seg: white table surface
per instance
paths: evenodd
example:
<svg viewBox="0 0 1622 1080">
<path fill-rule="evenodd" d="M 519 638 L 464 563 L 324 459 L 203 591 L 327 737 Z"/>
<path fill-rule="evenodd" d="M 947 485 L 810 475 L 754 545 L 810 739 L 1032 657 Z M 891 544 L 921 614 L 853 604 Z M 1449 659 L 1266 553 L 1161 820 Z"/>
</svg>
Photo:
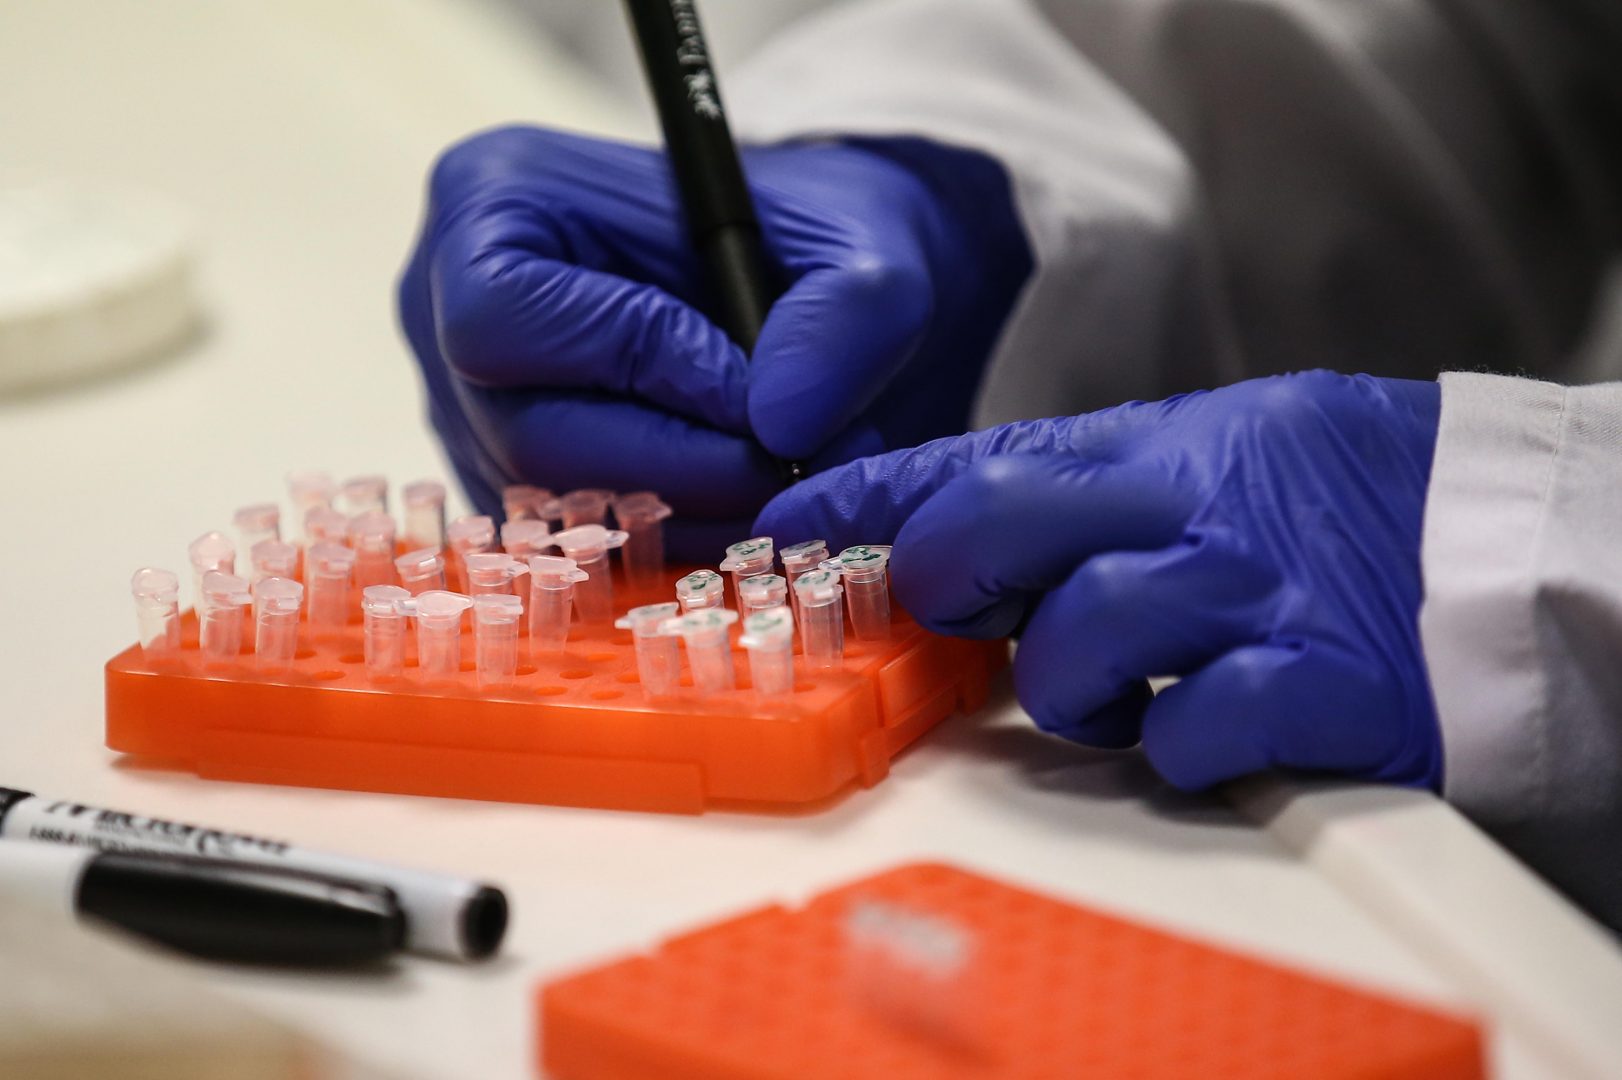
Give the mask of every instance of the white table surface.
<svg viewBox="0 0 1622 1080">
<path fill-rule="evenodd" d="M 1496 1017 L 1495 1058 L 1504 1076 L 1552 1075 L 1622 1057 L 1616 1037 L 1587 1003 L 1622 986 L 1616 948 L 1434 799 L 1360 789 L 1314 794 L 1265 785 L 1237 796 L 1249 819 L 1220 802 L 1170 795 L 1136 759 L 1088 752 L 1036 734 L 1005 694 L 979 717 L 955 719 L 897 762 L 891 779 L 816 816 L 684 818 L 225 784 L 123 766 L 102 745 L 101 663 L 133 638 L 127 576 L 139 564 L 182 566 L 184 544 L 243 504 L 279 497 L 284 472 L 314 465 L 342 476 L 382 470 L 399 482 L 445 471 L 422 417 L 416 374 L 393 321 L 393 282 L 417 221 L 423 175 L 438 148 L 473 128 L 517 118 L 622 133 L 630 121 L 599 106 L 572 63 L 483 3 L 426 0 L 53 2 L 0 6 L 0 179 L 53 177 L 135 185 L 189 205 L 203 223 L 208 331 L 177 357 L 104 381 L 0 403 L 0 450 L 8 512 L 0 543 L 8 618 L 0 629 L 0 784 L 491 879 L 509 888 L 516 914 L 505 955 L 478 968 L 408 958 L 389 975 L 339 978 L 204 968 L 213 986 L 323 1039 L 365 1065 L 408 1077 L 529 1076 L 534 984 L 773 899 L 792 899 L 907 860 L 946 859 L 1124 914 L 1364 984 Z M 1449 905 L 1514 894 L 1513 911 L 1489 902 L 1455 935 Z"/>
</svg>

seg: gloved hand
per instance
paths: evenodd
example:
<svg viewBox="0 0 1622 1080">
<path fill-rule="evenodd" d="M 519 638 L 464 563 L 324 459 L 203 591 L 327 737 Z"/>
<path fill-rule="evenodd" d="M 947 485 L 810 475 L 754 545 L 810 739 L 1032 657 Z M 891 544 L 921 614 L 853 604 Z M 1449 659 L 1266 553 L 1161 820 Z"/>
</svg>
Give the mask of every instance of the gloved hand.
<svg viewBox="0 0 1622 1080">
<path fill-rule="evenodd" d="M 1179 788 L 1194 789 L 1276 765 L 1438 788 L 1442 769 L 1440 736 L 1418 636 L 1421 522 L 1441 406 L 1437 384 L 1310 372 L 1070 418 L 1017 423 L 860 461 L 810 479 L 775 498 L 754 530 L 785 543 L 822 536 L 834 551 L 847 544 L 895 542 L 891 562 L 896 597 L 923 625 L 940 632 L 979 638 L 1021 633 L 1013 673 L 1020 702 L 1043 729 L 1095 746 L 1124 747 L 1140 742 L 1154 768 Z M 1145 679 L 1167 674 L 1183 679 L 1151 700 Z"/>
<path fill-rule="evenodd" d="M 689 240 L 664 157 L 652 150 L 546 130 L 510 128 L 479 135 L 449 150 L 432 173 L 426 222 L 399 287 L 400 316 L 427 383 L 430 417 L 475 504 L 494 513 L 503 484 L 522 481 L 561 491 L 581 487 L 658 490 L 677 512 L 666 533 L 674 557 L 709 560 L 748 531 L 748 523 L 783 482 L 775 457 L 822 467 L 966 429 L 970 402 L 991 346 L 1032 264 L 1003 170 L 983 155 L 913 139 L 776 144 L 743 152 L 767 251 L 783 294 L 771 310 L 751 362 L 707 316 L 715 307 Z"/>
</svg>

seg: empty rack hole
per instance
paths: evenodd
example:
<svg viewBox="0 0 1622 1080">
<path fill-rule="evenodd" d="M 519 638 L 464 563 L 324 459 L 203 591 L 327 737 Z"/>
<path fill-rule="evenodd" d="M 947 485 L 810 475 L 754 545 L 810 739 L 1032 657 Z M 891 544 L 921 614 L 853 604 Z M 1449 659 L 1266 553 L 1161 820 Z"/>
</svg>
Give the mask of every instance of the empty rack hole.
<svg viewBox="0 0 1622 1080">
<path fill-rule="evenodd" d="M 330 681 L 342 678 L 344 677 L 344 672 L 337 670 L 325 670 L 314 673 L 313 678 L 320 681 Z"/>
<path fill-rule="evenodd" d="M 539 696 L 556 696 L 566 693 L 566 688 L 561 686 L 550 685 L 536 688 L 533 692 Z"/>
<path fill-rule="evenodd" d="M 588 678 L 592 675 L 592 671 L 585 669 L 570 669 L 559 672 L 561 678 L 569 680 L 576 680 Z"/>
<path fill-rule="evenodd" d="M 595 700 L 604 701 L 617 699 L 624 696 L 624 692 L 616 689 L 605 689 L 592 692 L 589 696 Z"/>
<path fill-rule="evenodd" d="M 343 654 L 338 657 L 339 662 L 345 664 L 359 664 L 364 662 L 364 654 L 351 652 Z"/>
</svg>

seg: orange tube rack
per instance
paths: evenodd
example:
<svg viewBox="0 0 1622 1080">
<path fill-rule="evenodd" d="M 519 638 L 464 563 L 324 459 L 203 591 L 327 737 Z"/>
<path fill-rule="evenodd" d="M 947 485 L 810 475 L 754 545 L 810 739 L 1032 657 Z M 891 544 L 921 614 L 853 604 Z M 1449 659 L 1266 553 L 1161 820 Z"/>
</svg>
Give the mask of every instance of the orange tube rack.
<svg viewBox="0 0 1622 1080">
<path fill-rule="evenodd" d="M 1074 1078 L 1313 1080 L 1476 1080 L 1486 1075 L 1481 1030 L 1471 1021 L 1363 991 L 1006 885 L 950 866 L 919 863 L 819 895 L 801 910 L 768 907 L 667 941 L 651 955 L 634 957 L 552 983 L 537 990 L 540 1070 L 556 1080 L 1066 1080 Z M 851 932 L 856 919 L 890 928 L 878 947 Z M 962 935 L 956 971 L 940 963 L 944 935 Z"/>
<path fill-rule="evenodd" d="M 232 663 L 209 667 L 197 649 L 196 621 L 187 614 L 180 653 L 154 661 L 133 645 L 106 664 L 106 738 L 110 749 L 209 778 L 475 799 L 689 813 L 720 805 L 749 809 L 816 805 L 857 784 L 870 787 L 885 777 L 892 757 L 956 709 L 971 711 L 985 702 L 990 677 L 1007 662 L 1006 642 L 971 642 L 930 635 L 898 612 L 889 642 L 849 641 L 842 672 L 797 672 L 796 688 L 784 704 L 767 704 L 750 692 L 747 663 L 735 644 L 739 688 L 702 701 L 685 689 L 667 700 L 647 701 L 639 690 L 631 634 L 608 626 L 574 623 L 563 655 L 524 659 L 512 686 L 481 690 L 471 671 L 472 639 L 464 634 L 462 675 L 456 682 L 427 686 L 415 679 L 411 658 L 404 679 L 373 682 L 364 667 L 358 621 L 336 636 L 320 640 L 301 625 L 301 648 L 290 670 L 266 672 L 247 651 Z M 682 570 L 672 570 L 664 587 L 638 592 L 616 577 L 617 609 L 667 600 Z"/>
</svg>

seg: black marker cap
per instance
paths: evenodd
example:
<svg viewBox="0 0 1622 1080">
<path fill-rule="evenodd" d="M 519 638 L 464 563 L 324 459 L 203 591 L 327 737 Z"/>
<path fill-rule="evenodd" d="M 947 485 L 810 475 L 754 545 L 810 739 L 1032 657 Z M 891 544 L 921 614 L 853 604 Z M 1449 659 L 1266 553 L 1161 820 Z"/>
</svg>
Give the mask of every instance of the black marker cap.
<svg viewBox="0 0 1622 1080">
<path fill-rule="evenodd" d="M 358 965 L 377 962 L 401 948 L 406 924 L 392 889 L 282 868 L 268 868 L 223 861 L 107 852 L 94 858 L 86 865 L 78 883 L 77 910 L 82 917 L 99 919 L 182 952 L 209 959 L 290 966 Z"/>
</svg>

